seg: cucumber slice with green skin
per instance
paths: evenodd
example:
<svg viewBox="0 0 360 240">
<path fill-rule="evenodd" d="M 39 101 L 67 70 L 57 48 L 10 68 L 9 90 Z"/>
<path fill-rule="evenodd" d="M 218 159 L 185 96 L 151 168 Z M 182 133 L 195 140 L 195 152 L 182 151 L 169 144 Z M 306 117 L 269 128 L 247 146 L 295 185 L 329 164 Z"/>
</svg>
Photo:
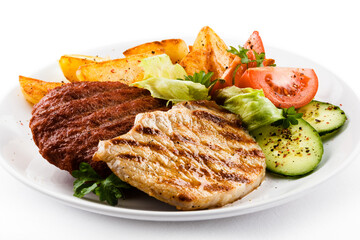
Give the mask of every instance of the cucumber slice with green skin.
<svg viewBox="0 0 360 240">
<path fill-rule="evenodd" d="M 343 126 L 347 118 L 343 110 L 342 110 L 337 106 L 327 103 L 314 100 L 305 106 L 298 109 L 297 110 L 298 113 L 303 113 L 303 119 L 305 120 L 311 125 L 318 131 L 319 135 L 324 135 L 332 132 L 338 129 Z"/>
<path fill-rule="evenodd" d="M 298 125 L 291 125 L 287 128 L 283 128 L 282 126 L 276 126 L 268 125 L 255 130 L 251 132 L 262 149 L 265 156 L 267 169 L 276 173 L 289 176 L 297 176 L 306 174 L 314 170 L 321 160 L 323 153 L 323 146 L 321 138 L 315 129 L 303 119 L 298 119 Z"/>
</svg>

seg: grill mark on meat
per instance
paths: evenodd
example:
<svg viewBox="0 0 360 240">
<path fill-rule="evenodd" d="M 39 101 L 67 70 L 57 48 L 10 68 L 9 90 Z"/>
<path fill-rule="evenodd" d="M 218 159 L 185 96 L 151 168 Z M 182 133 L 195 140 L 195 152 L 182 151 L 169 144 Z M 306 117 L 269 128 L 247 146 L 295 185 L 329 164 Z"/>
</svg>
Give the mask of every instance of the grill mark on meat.
<svg viewBox="0 0 360 240">
<path fill-rule="evenodd" d="M 228 162 L 224 160 L 216 158 L 203 154 L 199 154 L 199 156 L 206 165 L 210 167 L 210 168 L 216 175 L 220 175 L 223 180 L 229 180 L 237 182 L 246 183 L 250 182 L 249 181 L 246 176 L 237 174 L 235 173 L 231 173 L 230 176 L 227 172 L 225 175 L 222 171 L 222 170 L 219 172 L 212 168 L 211 165 L 214 164 L 221 165 L 219 166 L 224 165 L 230 168 L 230 169 L 234 167 L 240 169 L 239 166 L 239 164 L 231 164 Z"/>
<path fill-rule="evenodd" d="M 122 144 L 126 145 L 135 146 L 139 146 L 139 143 L 138 142 L 133 140 L 125 139 L 113 138 L 115 139 L 111 139 L 110 142 L 115 145 L 124 145 Z"/>
<path fill-rule="evenodd" d="M 192 185 L 180 178 L 176 178 L 174 179 L 163 179 L 162 178 L 161 183 L 172 184 L 178 187 L 192 187 Z"/>
<path fill-rule="evenodd" d="M 214 158 L 205 154 L 196 154 L 192 152 L 181 150 L 172 149 L 172 153 L 178 157 L 182 157 L 191 158 L 198 162 L 199 162 L 200 159 L 208 168 L 208 170 L 202 169 L 207 177 L 210 177 L 212 173 L 219 176 L 217 172 L 213 170 L 212 164 L 224 165 L 231 169 L 237 168 L 237 169 L 242 171 L 243 172 L 250 172 L 249 170 L 253 171 L 253 168 L 247 167 L 246 167 L 242 164 L 238 164 L 233 162 L 224 160 L 225 159 L 220 159 Z M 247 183 L 250 181 L 245 177 L 247 176 L 242 176 L 238 175 L 236 178 L 232 176 L 231 175 L 229 179 L 226 178 L 229 176 L 222 175 L 220 174 L 221 177 L 230 180 L 238 181 L 243 183 Z M 259 153 L 263 153 L 262 152 L 256 149 L 254 149 L 250 151 L 246 151 L 243 149 L 241 149 L 241 154 L 245 156 L 250 155 L 250 157 L 255 156 L 261 156 L 255 154 Z M 259 165 L 256 169 L 255 173 L 256 172 L 257 172 L 263 168 Z M 218 180 L 220 180 L 219 177 Z M 210 171 L 211 173 L 208 172 Z"/>
<path fill-rule="evenodd" d="M 224 172 L 222 169 L 219 173 L 222 177 L 223 178 L 227 180 L 238 182 L 245 183 L 250 183 L 250 180 L 248 179 L 244 176 L 238 175 L 239 174 Z"/>
<path fill-rule="evenodd" d="M 225 139 L 239 142 L 244 143 L 248 143 L 253 144 L 257 142 L 249 136 L 244 136 L 244 134 L 241 135 L 233 133 L 234 132 L 224 131 L 219 131 L 219 135 L 220 133 Z"/>
<path fill-rule="evenodd" d="M 185 175 L 187 179 L 191 179 L 191 181 L 188 180 L 191 187 L 197 188 L 201 185 L 201 181 L 196 178 L 196 177 L 201 178 L 204 176 L 201 172 L 200 173 L 196 167 L 197 166 L 192 166 L 189 164 L 180 164 L 180 165 L 176 167 L 176 171 L 180 176 L 182 175 L 178 173 L 181 173 Z"/>
<path fill-rule="evenodd" d="M 163 146 L 159 144 L 154 143 L 153 141 L 145 142 L 138 142 L 133 140 L 121 139 L 115 139 L 117 138 L 110 140 L 112 144 L 119 145 L 125 145 L 143 147 L 147 147 L 151 149 L 153 151 L 165 151 L 168 149 Z"/>
<path fill-rule="evenodd" d="M 148 127 L 143 127 L 142 125 L 138 125 L 134 130 L 139 133 L 141 134 L 152 135 L 162 135 L 162 132 L 160 130 Z"/>
<path fill-rule="evenodd" d="M 180 144 L 181 142 L 185 142 L 193 144 L 200 144 L 198 141 L 194 139 L 187 136 L 182 135 L 177 133 L 173 133 L 170 137 L 170 140 L 174 142 L 176 144 Z M 212 143 L 206 143 L 202 142 L 200 143 L 206 145 L 208 147 L 212 150 L 218 150 L 222 149 L 217 145 Z"/>
<path fill-rule="evenodd" d="M 233 187 L 225 185 L 221 185 L 214 183 L 216 184 L 208 184 L 203 187 L 206 191 L 212 192 L 217 191 L 215 192 L 224 191 L 228 191 L 232 189 L 233 189 Z"/>
<path fill-rule="evenodd" d="M 212 122 L 220 126 L 220 127 L 224 127 L 226 123 L 224 122 L 229 122 L 226 120 L 218 116 L 212 114 L 208 112 L 200 110 L 193 111 L 193 115 L 199 118 L 202 118 Z M 228 123 L 230 126 L 231 122 L 230 124 Z"/>
<path fill-rule="evenodd" d="M 199 168 L 199 169 L 206 177 L 210 177 L 211 175 L 208 170 L 202 167 Z"/>
<path fill-rule="evenodd" d="M 219 181 L 229 180 L 244 183 L 250 182 L 249 181 L 246 177 L 247 176 L 242 176 L 234 173 L 233 175 L 229 175 L 223 174 L 215 169 L 213 166 L 214 165 L 220 166 L 224 165 L 230 168 L 236 168 L 241 169 L 239 164 L 231 164 L 226 162 L 226 161 L 214 158 L 208 155 L 202 154 L 197 154 L 189 151 L 181 150 L 177 150 L 173 152 L 175 156 L 182 157 L 190 158 L 199 163 L 204 163 L 204 164 L 207 168 L 208 175 L 212 176 L 216 176 Z"/>
<path fill-rule="evenodd" d="M 129 154 L 118 154 L 117 157 L 124 159 L 132 160 L 138 162 L 142 162 L 143 160 L 144 159 L 140 156 L 137 156 Z"/>
<path fill-rule="evenodd" d="M 175 178 L 177 179 L 164 179 L 160 182 L 163 183 L 168 184 L 172 184 L 179 187 L 192 187 L 192 185 L 180 178 Z"/>
<path fill-rule="evenodd" d="M 106 133 L 110 133 L 114 131 L 114 129 L 128 129 L 129 127 L 131 128 L 135 119 L 135 116 L 130 114 L 130 115 L 123 118 L 116 119 L 105 123 L 100 125 L 98 128 L 94 128 L 103 131 Z M 110 138 L 105 138 L 108 139 Z"/>
<path fill-rule="evenodd" d="M 195 144 L 197 143 L 197 141 L 188 137 L 189 136 L 184 136 L 180 134 L 176 133 L 174 133 L 170 136 L 170 140 L 177 144 L 181 142 L 185 142 Z"/>
<path fill-rule="evenodd" d="M 188 194 L 178 194 L 178 196 L 177 196 L 180 201 L 190 202 L 194 200 L 195 199 Z"/>
<path fill-rule="evenodd" d="M 261 165 L 253 165 L 249 166 L 246 161 L 241 161 L 241 163 L 237 163 L 232 161 L 228 161 L 225 159 L 220 158 L 218 159 L 212 158 L 216 161 L 220 161 L 230 169 L 234 169 L 236 168 L 238 172 L 243 172 L 249 174 L 256 174 L 260 172 L 263 168 Z M 240 159 L 247 158 L 255 158 L 253 157 L 260 158 L 265 158 L 263 152 L 257 149 L 246 150 L 242 148 L 234 150 L 240 155 Z M 206 158 L 205 154 L 203 157 Z M 246 179 L 244 180 L 248 182 Z"/>
<path fill-rule="evenodd" d="M 235 121 L 233 122 L 228 120 L 224 118 L 213 114 L 207 111 L 200 110 L 196 110 L 192 112 L 193 115 L 199 118 L 207 120 L 216 124 L 221 127 L 225 127 L 227 125 L 238 128 L 243 128 L 240 121 Z"/>
<path fill-rule="evenodd" d="M 265 157 L 262 151 L 258 149 L 255 149 L 247 150 L 239 148 L 240 149 L 236 149 L 235 151 L 242 156 L 242 160 L 244 159 L 253 158 L 261 158 L 265 159 Z M 253 164 L 250 165 L 246 162 L 248 161 L 242 161 L 239 165 L 238 167 L 244 172 L 246 172 L 252 174 L 257 174 L 262 171 L 262 166 L 258 164 L 259 165 Z"/>
<path fill-rule="evenodd" d="M 216 184 L 202 184 L 201 181 L 198 181 L 196 180 L 192 182 L 191 186 L 194 187 L 198 188 L 202 186 L 204 190 L 209 191 L 207 192 L 218 191 L 227 191 L 233 189 L 233 187 L 228 184 L 227 185 L 224 181 L 222 185 Z M 212 176 L 212 175 L 209 171 L 204 168 L 200 167 L 200 168 L 195 167 L 189 164 L 184 165 L 180 165 L 180 170 L 184 171 L 185 170 L 192 174 L 197 174 L 200 178 L 204 177 L 204 176 L 208 178 Z M 212 173 L 217 175 L 216 173 Z M 217 179 L 220 180 L 222 179 Z"/>
<path fill-rule="evenodd" d="M 249 151 L 245 149 L 241 148 L 239 148 L 235 150 L 236 152 L 241 154 L 242 155 L 248 156 L 251 157 L 258 157 L 265 158 L 265 157 L 264 153 L 260 150 L 256 149 L 252 149 Z"/>
<path fill-rule="evenodd" d="M 153 142 L 148 142 L 144 143 L 141 143 L 142 148 L 143 147 L 147 147 L 149 148 L 153 151 L 167 151 L 167 148 L 159 144 L 157 144 Z"/>
</svg>

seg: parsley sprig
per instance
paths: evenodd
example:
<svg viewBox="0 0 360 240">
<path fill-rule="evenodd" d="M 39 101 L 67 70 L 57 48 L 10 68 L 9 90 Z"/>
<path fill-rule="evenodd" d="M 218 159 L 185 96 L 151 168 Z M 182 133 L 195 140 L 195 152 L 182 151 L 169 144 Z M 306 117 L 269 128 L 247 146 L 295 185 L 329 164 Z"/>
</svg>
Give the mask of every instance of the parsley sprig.
<svg viewBox="0 0 360 240">
<path fill-rule="evenodd" d="M 279 126 L 281 125 L 284 127 L 282 128 L 287 128 L 291 125 L 296 125 L 298 124 L 298 120 L 296 119 L 301 119 L 303 115 L 302 113 L 297 113 L 294 107 L 292 106 L 293 107 L 283 109 L 283 113 L 284 119 L 279 120 L 274 123 L 275 126 Z"/>
<path fill-rule="evenodd" d="M 122 181 L 113 173 L 106 178 L 105 179 L 99 176 L 95 171 L 88 163 L 82 162 L 79 167 L 79 170 L 74 170 L 71 175 L 76 179 L 73 184 L 74 196 L 81 198 L 87 194 L 91 192 L 95 193 L 99 197 L 100 201 L 106 201 L 110 205 L 114 206 L 118 204 L 118 199 L 123 197 L 122 189 L 127 189 L 131 186 Z"/>
<path fill-rule="evenodd" d="M 220 83 L 224 83 L 226 81 L 223 79 L 216 79 L 212 81 L 211 80 L 212 77 L 214 73 L 212 72 L 205 73 L 204 71 L 199 71 L 201 72 L 195 73 L 192 75 L 184 76 L 184 79 L 179 79 L 177 80 L 191 81 L 197 83 L 199 83 L 203 85 L 208 89 L 210 93 L 212 89 L 215 84 L 219 81 Z"/>
<path fill-rule="evenodd" d="M 263 62 L 265 59 L 265 53 L 258 53 L 253 50 L 252 50 L 255 56 L 255 60 L 250 60 L 247 55 L 247 52 L 251 50 L 247 49 L 246 49 L 242 47 L 239 44 L 238 48 L 240 49 L 237 49 L 231 45 L 229 50 L 226 50 L 229 52 L 240 57 L 241 59 L 241 63 L 246 64 L 250 63 L 251 62 L 256 62 L 258 68 L 259 67 L 264 67 Z"/>
</svg>

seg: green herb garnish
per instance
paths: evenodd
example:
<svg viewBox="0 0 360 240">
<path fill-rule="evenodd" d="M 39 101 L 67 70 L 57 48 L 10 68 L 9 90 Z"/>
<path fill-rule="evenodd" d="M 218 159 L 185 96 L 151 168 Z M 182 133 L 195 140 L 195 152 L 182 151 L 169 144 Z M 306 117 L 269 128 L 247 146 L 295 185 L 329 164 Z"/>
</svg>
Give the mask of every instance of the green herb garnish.
<svg viewBox="0 0 360 240">
<path fill-rule="evenodd" d="M 73 184 L 74 196 L 80 198 L 84 197 L 88 193 L 92 192 L 99 196 L 100 201 L 106 201 L 110 205 L 114 206 L 118 204 L 118 199 L 123 197 L 122 189 L 127 189 L 131 186 L 122 181 L 113 173 L 106 178 L 105 179 L 99 176 L 92 167 L 88 163 L 82 162 L 79 167 L 79 170 L 74 170 L 71 175 L 76 179 Z"/>
<path fill-rule="evenodd" d="M 226 50 L 231 53 L 240 57 L 241 59 L 241 63 L 246 64 L 250 63 L 251 62 L 256 62 L 258 68 L 259 67 L 264 67 L 263 62 L 265 59 L 265 53 L 258 53 L 253 50 L 252 50 L 255 56 L 255 60 L 250 60 L 247 55 L 247 52 L 251 50 L 247 49 L 246 49 L 240 46 L 237 47 L 240 49 L 237 49 L 232 46 L 231 45 L 229 50 Z"/>
<path fill-rule="evenodd" d="M 204 71 L 201 71 L 197 73 L 193 73 L 195 74 L 191 76 L 191 75 L 184 76 L 184 79 L 179 79 L 177 80 L 191 81 L 197 83 L 199 83 L 203 85 L 207 88 L 210 93 L 212 89 L 216 82 L 224 83 L 226 81 L 223 79 L 216 79 L 212 81 L 211 80 L 212 77 L 214 73 L 212 72 L 205 73 Z"/>
<path fill-rule="evenodd" d="M 257 52 L 253 51 L 255 55 L 256 60 L 252 60 L 257 63 L 257 67 L 264 67 L 263 62 L 265 59 L 265 54 L 264 52 L 259 54 Z"/>
<path fill-rule="evenodd" d="M 275 126 L 279 126 L 281 125 L 284 127 L 282 128 L 287 128 L 291 125 L 296 125 L 298 124 L 298 120 L 296 119 L 301 119 L 303 115 L 302 113 L 297 113 L 294 107 L 292 106 L 293 107 L 283 109 L 283 113 L 284 119 L 279 120 L 273 123 Z"/>
</svg>

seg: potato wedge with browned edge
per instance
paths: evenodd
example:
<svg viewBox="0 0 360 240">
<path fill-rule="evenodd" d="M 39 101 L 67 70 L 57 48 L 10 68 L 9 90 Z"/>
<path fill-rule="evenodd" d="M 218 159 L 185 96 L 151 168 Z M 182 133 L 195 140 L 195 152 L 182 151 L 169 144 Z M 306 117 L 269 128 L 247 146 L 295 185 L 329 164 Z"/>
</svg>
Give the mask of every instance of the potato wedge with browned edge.
<svg viewBox="0 0 360 240">
<path fill-rule="evenodd" d="M 191 48 L 191 52 L 186 56 L 182 60 L 180 63 L 185 69 L 188 74 L 192 75 L 196 72 L 204 71 L 207 72 L 214 72 L 212 79 L 216 79 L 221 77 L 225 71 L 230 65 L 235 57 L 236 56 L 226 51 L 228 48 L 224 42 L 210 27 L 207 26 L 202 28 L 197 37 L 194 43 Z"/>
<path fill-rule="evenodd" d="M 79 81 L 118 81 L 126 84 L 130 84 L 134 82 L 143 80 L 144 74 L 144 69 L 138 65 L 142 59 L 164 53 L 164 50 L 157 50 L 155 51 L 148 52 L 141 54 L 133 55 L 126 58 L 117 59 L 101 62 L 92 63 L 81 66 L 78 68 L 76 75 Z"/>
<path fill-rule="evenodd" d="M 208 72 L 210 68 L 209 65 L 210 58 L 211 54 L 211 52 L 204 50 L 193 50 L 181 61 L 180 65 L 182 65 L 188 75 L 193 75 L 198 72 L 203 71 Z"/>
<path fill-rule="evenodd" d="M 109 60 L 104 58 L 94 56 L 90 56 L 73 54 L 74 55 L 64 55 L 60 58 L 59 63 L 61 69 L 63 73 L 67 80 L 71 82 L 75 82 L 79 81 L 76 76 L 76 72 L 80 66 L 85 65 L 91 63 L 99 62 L 107 60 Z"/>
<path fill-rule="evenodd" d="M 63 85 L 67 83 L 57 82 L 47 82 L 40 80 L 22 76 L 19 76 L 19 78 L 20 88 L 25 98 L 29 103 L 34 104 L 38 103 L 50 90 L 56 87 Z"/>
<path fill-rule="evenodd" d="M 127 50 L 123 52 L 124 56 L 128 57 L 137 54 L 141 54 L 147 52 L 159 50 L 163 50 L 170 58 L 173 63 L 179 63 L 188 53 L 188 49 L 187 45 L 184 40 L 180 39 L 166 39 L 168 40 L 157 41 L 145 43 L 134 47 Z"/>
</svg>

